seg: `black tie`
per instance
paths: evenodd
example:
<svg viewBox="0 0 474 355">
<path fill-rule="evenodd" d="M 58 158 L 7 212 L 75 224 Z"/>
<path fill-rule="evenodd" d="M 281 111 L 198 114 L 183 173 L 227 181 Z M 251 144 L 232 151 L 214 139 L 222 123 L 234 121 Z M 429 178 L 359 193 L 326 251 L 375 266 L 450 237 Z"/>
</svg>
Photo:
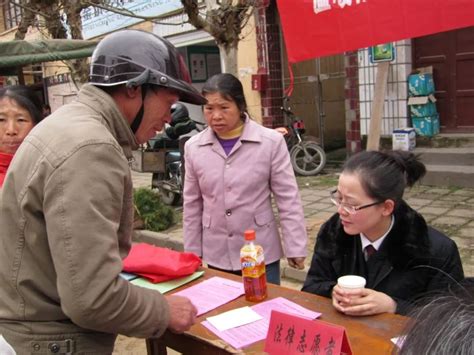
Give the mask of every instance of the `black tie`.
<svg viewBox="0 0 474 355">
<path fill-rule="evenodd" d="M 376 252 L 376 250 L 373 246 L 373 245 L 370 244 L 366 246 L 364 250 L 365 250 L 366 257 L 366 261 L 370 259 L 369 258 Z"/>
</svg>

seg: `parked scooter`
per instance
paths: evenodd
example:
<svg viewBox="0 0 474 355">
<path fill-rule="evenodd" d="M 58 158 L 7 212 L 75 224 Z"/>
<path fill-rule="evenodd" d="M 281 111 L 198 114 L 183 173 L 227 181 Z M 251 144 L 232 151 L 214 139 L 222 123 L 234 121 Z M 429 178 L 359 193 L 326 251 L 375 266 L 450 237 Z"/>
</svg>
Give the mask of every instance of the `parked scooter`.
<svg viewBox="0 0 474 355">
<path fill-rule="evenodd" d="M 283 107 L 281 107 L 285 120 L 285 126 L 274 128 L 284 135 L 290 155 L 291 163 L 295 172 L 300 175 L 307 176 L 315 175 L 321 172 L 326 163 L 326 155 L 323 149 L 316 141 L 313 137 L 305 136 L 305 132 L 304 121 L 296 116 L 291 110 L 289 106 L 289 98 L 285 97 L 283 101 Z"/>
<path fill-rule="evenodd" d="M 159 134 L 149 141 L 150 146 L 152 151 L 156 151 L 165 150 L 165 154 L 160 156 L 164 161 L 164 171 L 160 172 L 154 172 L 152 176 L 152 187 L 159 190 L 162 200 L 165 204 L 172 205 L 176 205 L 181 201 L 183 185 L 183 169 L 181 156 L 185 141 L 203 129 L 205 125 L 200 122 L 192 120 L 189 116 L 189 112 L 185 105 L 176 102 L 171 109 L 171 123 L 165 127 L 164 133 Z"/>
</svg>

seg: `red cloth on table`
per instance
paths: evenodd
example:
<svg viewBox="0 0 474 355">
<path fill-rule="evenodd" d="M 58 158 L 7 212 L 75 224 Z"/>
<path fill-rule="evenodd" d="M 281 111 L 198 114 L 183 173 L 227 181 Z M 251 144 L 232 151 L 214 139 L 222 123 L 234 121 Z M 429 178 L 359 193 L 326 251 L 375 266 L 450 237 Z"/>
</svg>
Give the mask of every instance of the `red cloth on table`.
<svg viewBox="0 0 474 355">
<path fill-rule="evenodd" d="M 195 272 L 202 263 L 201 259 L 193 253 L 181 252 L 175 251 L 167 248 L 163 248 L 144 243 L 133 244 L 128 256 L 123 261 L 123 271 L 136 274 L 144 277 L 154 283 L 162 282 L 189 275 Z"/>
</svg>

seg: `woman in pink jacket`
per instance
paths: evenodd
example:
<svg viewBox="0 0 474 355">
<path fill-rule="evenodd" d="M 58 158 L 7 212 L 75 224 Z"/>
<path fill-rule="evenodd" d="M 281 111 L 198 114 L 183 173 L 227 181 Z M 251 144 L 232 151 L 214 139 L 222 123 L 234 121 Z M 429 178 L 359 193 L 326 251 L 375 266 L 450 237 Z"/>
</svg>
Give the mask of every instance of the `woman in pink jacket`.
<svg viewBox="0 0 474 355">
<path fill-rule="evenodd" d="M 267 280 L 278 285 L 280 281 L 280 258 L 285 255 L 290 266 L 300 269 L 304 268 L 307 238 L 303 211 L 295 178 L 285 141 L 281 134 L 271 129 L 266 128 L 253 121 L 246 112 L 247 108 L 242 86 L 239 80 L 231 74 L 219 74 L 210 78 L 203 87 L 202 93 L 208 101 L 204 108 L 204 115 L 208 124 L 208 128 L 188 141 L 185 148 L 184 221 L 184 243 L 186 251 L 193 252 L 202 257 L 209 267 L 240 274 L 240 250 L 244 243 L 244 231 L 253 228 L 256 232 L 256 242 L 263 247 L 265 256 Z M 277 205 L 279 217 L 279 226 L 272 210 L 272 194 Z M 280 239 L 279 227 L 283 235 Z"/>
</svg>

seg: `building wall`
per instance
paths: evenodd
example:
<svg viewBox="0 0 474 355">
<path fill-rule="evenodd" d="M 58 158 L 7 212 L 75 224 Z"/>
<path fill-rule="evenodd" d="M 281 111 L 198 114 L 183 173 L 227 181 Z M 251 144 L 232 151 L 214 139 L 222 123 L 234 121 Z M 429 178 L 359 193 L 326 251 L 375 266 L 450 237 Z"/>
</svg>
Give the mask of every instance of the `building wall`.
<svg viewBox="0 0 474 355">
<path fill-rule="evenodd" d="M 68 72 L 64 73 L 50 76 L 45 78 L 44 84 L 47 88 L 49 103 L 51 108 L 51 112 L 53 112 L 62 106 L 72 101 L 76 97 L 78 90 L 76 86 L 72 81 Z"/>
<path fill-rule="evenodd" d="M 346 149 L 348 154 L 352 154 L 361 151 L 360 116 L 359 93 L 358 51 L 352 51 L 345 54 L 345 70 L 346 74 L 345 85 L 345 105 L 346 139 Z"/>
<path fill-rule="evenodd" d="M 407 108 L 407 78 L 412 68 L 412 61 L 411 40 L 403 40 L 395 43 L 396 51 L 395 59 L 390 65 L 384 107 L 381 131 L 381 135 L 391 135 L 394 128 L 409 127 Z M 360 131 L 362 135 L 367 135 L 369 132 L 372 103 L 373 98 L 377 64 L 370 63 L 369 58 L 369 50 L 366 48 L 358 51 L 358 69 L 359 85 L 360 107 Z"/>
<path fill-rule="evenodd" d="M 344 66 L 343 55 L 293 64 L 294 86 L 290 101 L 290 107 L 295 114 L 304 120 L 306 130 L 306 134 L 331 145 L 345 143 L 344 107 Z M 275 1 L 269 1 L 268 7 L 260 8 L 257 12 L 257 20 L 256 29 L 259 72 L 267 75 L 268 82 L 266 90 L 261 92 L 262 112 L 263 122 L 265 126 L 274 127 L 284 125 L 285 121 L 281 109 L 286 88 L 290 84 L 287 57 L 281 31 L 281 26 Z M 320 126 L 323 130 L 320 135 Z"/>
<path fill-rule="evenodd" d="M 257 56 L 258 68 L 257 73 L 265 76 L 267 83 L 265 90 L 261 91 L 262 117 L 262 124 L 268 127 L 274 127 L 284 125 L 283 116 L 280 109 L 282 102 L 283 91 L 282 78 L 282 72 L 279 22 L 276 5 L 275 1 L 270 1 L 268 6 L 259 7 L 256 11 L 256 18 Z"/>
<path fill-rule="evenodd" d="M 345 81 L 344 60 L 344 55 L 336 55 L 334 56 L 324 57 L 292 64 L 292 68 L 294 79 L 294 88 L 291 100 L 291 108 L 298 116 L 304 119 L 307 134 L 313 136 L 318 140 L 322 140 L 325 146 L 334 147 L 344 145 L 345 139 L 345 94 L 344 85 Z M 284 83 L 286 87 L 290 84 L 288 66 L 285 51 L 282 60 Z M 319 132 L 322 128 L 322 134 Z"/>
<path fill-rule="evenodd" d="M 5 21 L 3 11 L 0 11 L 0 31 L 2 34 L 5 30 Z M 1 33 L 0 35 L 1 37 Z"/>
<path fill-rule="evenodd" d="M 259 91 L 252 90 L 251 79 L 252 81 L 252 74 L 256 74 L 258 71 L 257 44 L 257 38 L 255 30 L 255 17 L 251 17 L 247 25 L 243 30 L 241 36 L 242 38 L 239 43 L 238 48 L 237 62 L 238 66 L 238 74 L 239 78 L 242 83 L 247 104 L 250 116 L 258 122 L 262 123 L 261 95 Z"/>
</svg>

